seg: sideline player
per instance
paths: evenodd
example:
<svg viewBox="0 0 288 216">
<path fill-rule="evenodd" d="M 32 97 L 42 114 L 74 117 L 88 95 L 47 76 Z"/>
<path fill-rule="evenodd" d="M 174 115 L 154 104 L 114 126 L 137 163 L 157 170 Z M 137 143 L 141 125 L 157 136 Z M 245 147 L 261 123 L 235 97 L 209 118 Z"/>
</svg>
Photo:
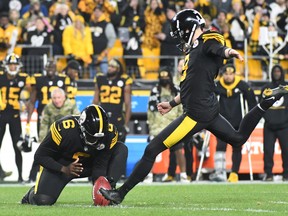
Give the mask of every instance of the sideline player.
<svg viewBox="0 0 288 216">
<path fill-rule="evenodd" d="M 32 90 L 28 104 L 27 108 L 28 110 L 28 114 L 26 128 L 25 130 L 26 132 L 25 136 L 30 136 L 30 121 L 35 107 L 36 101 L 38 101 L 37 110 L 38 117 L 37 120 L 37 133 L 39 133 L 41 121 L 42 112 L 44 108 L 49 102 L 51 98 L 51 93 L 54 89 L 59 88 L 66 90 L 66 86 L 70 84 L 70 80 L 66 75 L 62 74 L 58 74 L 56 69 L 56 65 L 54 61 L 50 60 L 45 66 L 43 74 L 39 73 L 34 74 L 30 79 Z M 33 162 L 30 172 L 28 182 L 35 182 L 37 173 L 39 171 L 39 167 Z"/>
<path fill-rule="evenodd" d="M 23 182 L 22 173 L 22 165 L 23 161 L 21 151 L 18 149 L 17 144 L 21 136 L 22 132 L 20 114 L 20 105 L 19 100 L 21 91 L 25 88 L 30 89 L 29 76 L 25 73 L 19 73 L 22 66 L 20 59 L 16 54 L 12 53 L 12 54 L 7 55 L 4 61 L 4 71 L 0 71 L 0 91 L 1 95 L 0 114 L 0 147 L 1 147 L 3 139 L 6 129 L 6 124 L 8 124 L 12 141 L 14 152 L 15 150 L 15 156 L 16 164 L 18 172 L 18 182 Z M 6 177 L 11 172 L 8 172 L 4 177 Z M 0 177 L 2 178 L 2 172 Z"/>
<path fill-rule="evenodd" d="M 124 143 L 126 139 L 126 135 L 129 131 L 128 123 L 129 123 L 131 116 L 131 88 L 133 81 L 128 75 L 123 73 L 123 68 L 120 62 L 115 59 L 111 59 L 108 63 L 108 70 L 107 75 L 101 74 L 97 75 L 94 80 L 95 84 L 95 90 L 93 102 L 95 104 L 99 104 L 104 108 L 108 115 L 111 123 L 112 123 L 116 126 L 119 133 L 119 139 Z"/>
</svg>

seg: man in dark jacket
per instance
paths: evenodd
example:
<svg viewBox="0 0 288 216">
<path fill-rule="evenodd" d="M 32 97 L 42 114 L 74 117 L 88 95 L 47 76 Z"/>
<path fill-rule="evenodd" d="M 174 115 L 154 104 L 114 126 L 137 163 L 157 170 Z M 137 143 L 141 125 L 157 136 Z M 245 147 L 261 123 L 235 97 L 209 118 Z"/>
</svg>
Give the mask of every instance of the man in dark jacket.
<svg viewBox="0 0 288 216">
<path fill-rule="evenodd" d="M 264 146 L 264 166 L 265 176 L 263 180 L 268 181 L 273 181 L 273 176 L 272 169 L 274 164 L 273 159 L 276 139 L 278 139 L 281 148 L 283 172 L 283 181 L 288 181 L 288 135 L 287 137 L 288 131 L 288 95 L 285 95 L 273 104 L 273 106 L 268 109 L 264 116 L 265 121 L 264 126 L 264 138 L 263 142 Z M 271 75 L 272 81 L 263 87 L 263 89 L 268 88 L 274 88 L 280 84 L 284 85 L 288 83 L 286 81 L 285 83 L 284 74 L 283 68 L 279 65 L 275 65 L 272 69 Z"/>
<path fill-rule="evenodd" d="M 251 87 L 244 81 L 240 79 L 242 78 L 236 75 L 236 70 L 233 64 L 225 64 L 222 70 L 222 76 L 216 84 L 216 93 L 218 97 L 220 106 L 220 114 L 224 116 L 231 124 L 235 129 L 239 129 L 240 123 L 245 113 L 252 109 L 256 104 L 256 99 L 253 91 Z M 227 143 L 218 138 L 217 137 L 217 142 L 216 151 L 214 157 L 214 164 L 215 172 L 209 176 L 210 180 L 215 181 L 226 181 L 227 177 L 226 172 L 226 151 Z M 242 152 L 241 154 L 242 147 L 237 147 L 233 146 L 232 163 L 232 171 L 229 176 L 228 182 L 238 182 L 238 173 L 240 166 L 242 158 Z M 247 102 L 247 106 L 245 106 L 245 101 Z"/>
</svg>

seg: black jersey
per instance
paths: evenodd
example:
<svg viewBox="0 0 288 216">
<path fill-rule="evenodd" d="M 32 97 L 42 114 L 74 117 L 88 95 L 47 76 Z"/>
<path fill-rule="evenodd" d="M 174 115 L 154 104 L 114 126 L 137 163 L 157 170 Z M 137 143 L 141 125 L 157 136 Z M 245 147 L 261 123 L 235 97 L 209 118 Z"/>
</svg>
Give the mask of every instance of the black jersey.
<svg viewBox="0 0 288 216">
<path fill-rule="evenodd" d="M 77 83 L 77 81 L 75 80 L 71 80 L 70 78 L 70 84 L 68 84 L 66 88 L 67 96 L 69 98 L 72 103 L 76 103 L 76 97 L 78 88 Z"/>
<path fill-rule="evenodd" d="M 47 135 L 40 145 L 35 154 L 35 162 L 48 169 L 60 172 L 63 165 L 66 166 L 73 162 L 79 157 L 79 163 L 82 163 L 84 169 L 92 167 L 94 163 L 94 159 L 100 159 L 102 153 L 105 154 L 110 151 L 114 147 L 118 140 L 118 133 L 116 129 L 113 124 L 109 124 L 109 130 L 107 134 L 101 142 L 106 144 L 102 147 L 98 148 L 86 145 L 81 137 L 81 134 L 78 122 L 79 115 L 76 116 L 67 116 L 55 122 L 51 125 L 49 133 Z"/>
<path fill-rule="evenodd" d="M 92 39 L 93 48 L 94 54 L 98 55 L 102 53 L 106 48 L 108 43 L 108 39 L 106 35 L 106 31 L 107 25 L 108 23 L 104 20 L 96 22 L 90 22 L 90 27 Z"/>
<path fill-rule="evenodd" d="M 70 84 L 70 80 L 66 75 L 62 74 L 57 75 L 53 78 L 48 77 L 41 74 L 34 74 L 31 78 L 30 83 L 31 81 L 31 86 L 36 88 L 37 92 L 37 93 L 36 97 L 38 101 L 38 105 L 37 110 L 38 114 L 41 114 L 43 109 L 46 104 L 48 104 L 49 100 L 51 97 L 51 93 L 54 89 L 59 88 L 63 88 L 61 89 L 66 90 L 66 86 Z"/>
<path fill-rule="evenodd" d="M 99 100 L 100 104 L 106 112 L 108 114 L 109 118 L 110 121 L 115 124 L 122 121 L 124 125 L 124 121 L 123 112 L 124 96 L 124 92 L 125 86 L 130 85 L 134 82 L 133 81 L 132 78 L 125 74 L 124 74 L 120 76 L 121 77 L 113 80 L 108 80 L 107 76 L 101 75 L 96 76 L 95 80 L 94 78 L 95 85 L 96 83 L 99 89 Z"/>
<path fill-rule="evenodd" d="M 9 79 L 7 78 L 7 74 L 2 71 L 0 71 L 0 100 L 1 104 L 0 105 L 0 109 L 1 111 L 6 110 L 15 110 L 19 111 L 20 110 L 20 106 L 19 102 L 20 94 L 23 88 L 28 84 L 30 80 L 28 75 L 25 73 L 18 73 L 13 79 Z"/>
<path fill-rule="evenodd" d="M 217 98 L 214 92 L 215 90 L 215 85 L 214 80 L 217 75 L 220 68 L 223 64 L 223 61 L 225 57 L 224 52 L 227 47 L 223 46 L 225 45 L 224 37 L 217 32 L 207 31 L 202 34 L 194 43 L 190 53 L 185 56 L 185 62 L 183 67 L 180 85 L 181 89 L 180 95 L 184 110 L 187 115 L 199 122 L 208 122 L 214 119 L 219 113 L 219 107 Z"/>
</svg>

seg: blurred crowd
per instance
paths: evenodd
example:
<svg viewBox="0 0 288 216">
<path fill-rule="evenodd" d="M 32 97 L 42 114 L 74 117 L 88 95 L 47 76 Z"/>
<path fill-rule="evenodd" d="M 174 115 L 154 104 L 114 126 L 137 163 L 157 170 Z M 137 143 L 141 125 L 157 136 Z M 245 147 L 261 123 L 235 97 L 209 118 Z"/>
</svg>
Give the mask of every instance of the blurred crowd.
<svg viewBox="0 0 288 216">
<path fill-rule="evenodd" d="M 62 0 L 1 0 L 0 5 L 0 62 L 4 59 L 7 54 L 14 52 L 23 58 L 25 72 L 31 75 L 42 69 L 45 62 L 40 64 L 38 68 L 27 66 L 32 64 L 28 59 L 33 57 L 35 61 L 43 61 L 43 55 L 56 58 L 58 70 L 62 70 L 65 66 L 67 60 L 77 60 L 85 70 L 81 78 L 93 78 L 97 72 L 107 73 L 109 59 L 116 57 L 124 63 L 127 73 L 133 78 L 139 78 L 150 79 L 157 78 L 159 68 L 164 65 L 175 69 L 176 57 L 181 57 L 181 53 L 174 47 L 177 43 L 170 35 L 170 21 L 179 10 L 187 8 L 198 10 L 206 19 L 206 28 L 221 32 L 224 36 L 228 45 L 244 54 L 254 58 L 248 58 L 249 79 L 269 79 L 269 68 L 274 64 L 281 64 L 285 71 L 288 67 L 288 53 L 287 36 L 288 26 L 287 13 L 288 1 L 281 0 L 172 0 Z M 235 63 L 238 74 L 244 75 L 245 65 Z"/>
</svg>

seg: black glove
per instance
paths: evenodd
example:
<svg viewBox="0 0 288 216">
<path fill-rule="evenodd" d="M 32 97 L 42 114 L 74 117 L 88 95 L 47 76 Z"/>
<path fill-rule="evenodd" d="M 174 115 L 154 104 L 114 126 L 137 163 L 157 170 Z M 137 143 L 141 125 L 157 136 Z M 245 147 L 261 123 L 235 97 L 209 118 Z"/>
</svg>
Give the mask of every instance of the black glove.
<svg viewBox="0 0 288 216">
<path fill-rule="evenodd" d="M 0 49 L 1 51 L 5 51 L 10 47 L 6 44 L 8 43 L 3 42 L 0 42 Z"/>
<path fill-rule="evenodd" d="M 116 187 L 116 183 L 113 177 L 108 176 L 104 177 L 107 179 L 110 184 L 112 189 L 115 189 Z"/>
<path fill-rule="evenodd" d="M 197 135 L 194 135 L 192 139 L 193 139 L 192 141 L 195 147 L 200 151 L 202 150 L 202 145 L 203 147 L 204 140 L 201 136 L 200 134 L 195 134 Z"/>
<path fill-rule="evenodd" d="M 17 145 L 18 149 L 24 152 L 31 152 L 32 150 L 32 145 L 30 144 L 33 144 L 29 141 L 30 139 L 29 135 L 25 135 L 25 137 L 23 140 L 22 136 L 17 143 Z"/>
</svg>

